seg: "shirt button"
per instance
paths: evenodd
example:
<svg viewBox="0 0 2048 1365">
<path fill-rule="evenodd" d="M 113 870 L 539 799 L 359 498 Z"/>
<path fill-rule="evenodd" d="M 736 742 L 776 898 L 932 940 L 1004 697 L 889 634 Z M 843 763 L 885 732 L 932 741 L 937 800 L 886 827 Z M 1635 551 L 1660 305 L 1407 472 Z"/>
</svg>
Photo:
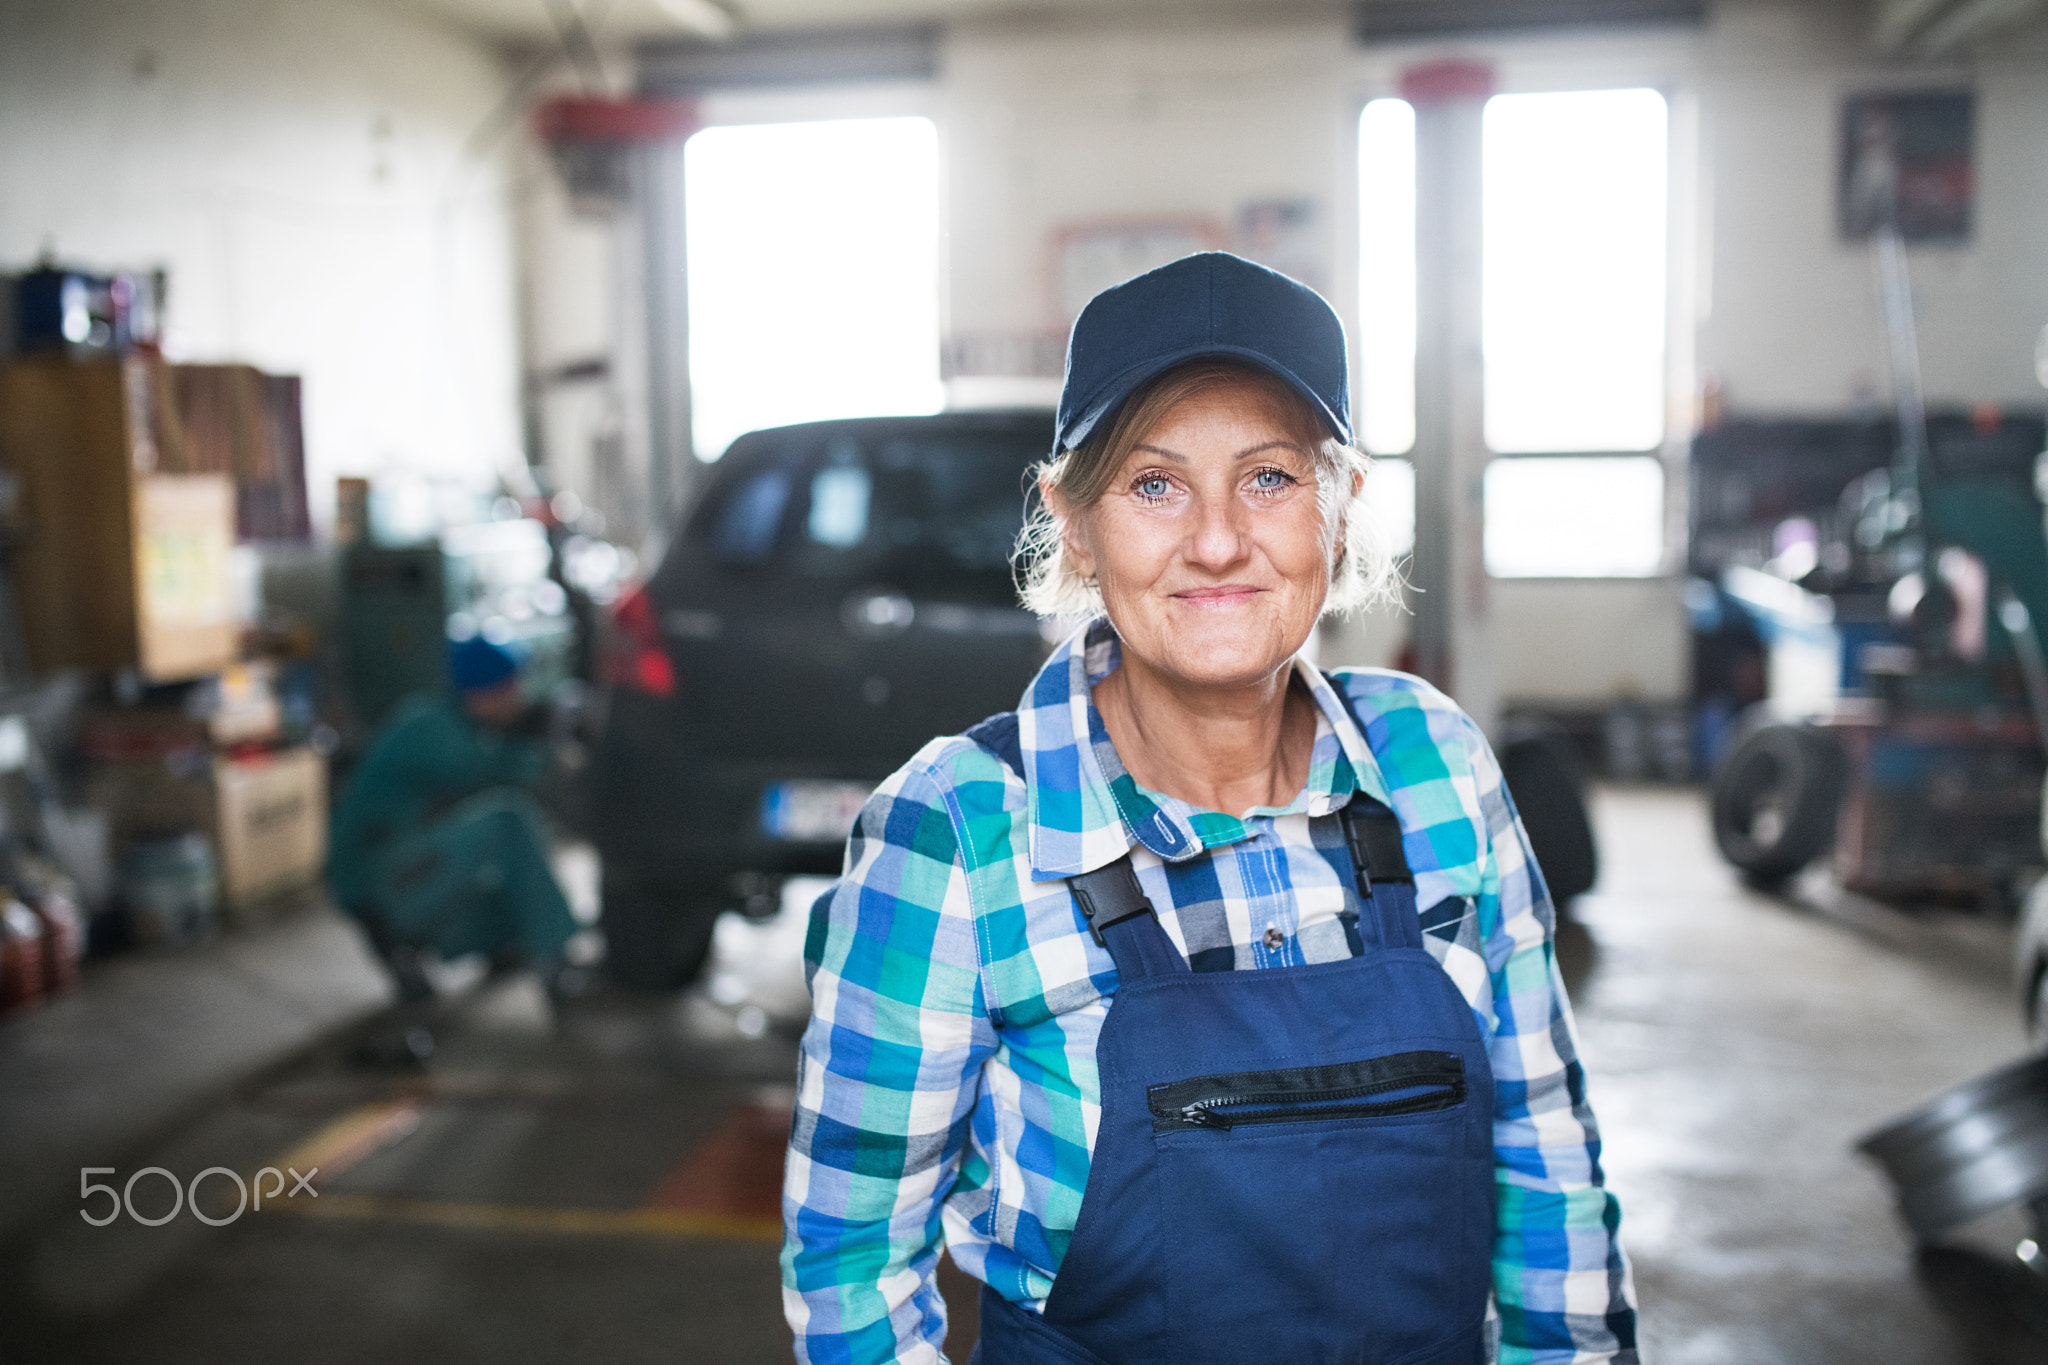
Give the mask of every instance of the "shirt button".
<svg viewBox="0 0 2048 1365">
<path fill-rule="evenodd" d="M 1286 935 L 1276 927 L 1270 925 L 1264 934 L 1264 943 L 1269 950 L 1278 951 L 1283 947 L 1286 941 Z"/>
</svg>

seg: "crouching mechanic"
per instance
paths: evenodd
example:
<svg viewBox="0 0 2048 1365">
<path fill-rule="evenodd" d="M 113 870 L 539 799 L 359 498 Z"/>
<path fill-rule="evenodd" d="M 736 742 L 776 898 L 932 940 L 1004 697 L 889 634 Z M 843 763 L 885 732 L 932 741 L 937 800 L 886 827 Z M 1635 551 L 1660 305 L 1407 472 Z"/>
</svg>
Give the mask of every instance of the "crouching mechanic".
<svg viewBox="0 0 2048 1365">
<path fill-rule="evenodd" d="M 578 927 L 550 865 L 545 827 L 539 806 L 525 790 L 548 769 L 545 745 L 509 733 L 525 711 L 515 656 L 501 646 L 473 637 L 449 650 L 453 696 L 418 695 L 403 701 L 372 742 L 345 788 L 334 815 L 326 876 L 336 900 L 358 919 L 408 1004 L 429 998 L 433 991 L 420 966 L 422 953 L 436 952 L 444 961 L 477 952 L 490 955 L 495 965 L 529 963 L 557 1002 L 565 987 L 564 946 Z"/>
</svg>

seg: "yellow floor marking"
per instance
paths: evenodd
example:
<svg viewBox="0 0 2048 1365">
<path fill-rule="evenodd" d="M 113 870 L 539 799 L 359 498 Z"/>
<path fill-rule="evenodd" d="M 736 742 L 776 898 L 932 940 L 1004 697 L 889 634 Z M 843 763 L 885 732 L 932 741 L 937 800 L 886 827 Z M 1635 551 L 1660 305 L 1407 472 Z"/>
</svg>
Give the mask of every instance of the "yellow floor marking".
<svg viewBox="0 0 2048 1365">
<path fill-rule="evenodd" d="M 314 1170 L 320 1171 L 315 1184 L 339 1174 L 384 1147 L 412 1133 L 420 1124 L 425 1106 L 417 1098 L 376 1102 L 355 1108 L 312 1134 L 271 1163 L 277 1167 L 294 1169 L 311 1177 Z"/>
<path fill-rule="evenodd" d="M 302 1199 L 273 1206 L 306 1216 L 358 1221 L 380 1221 L 468 1229 L 580 1235 L 676 1237 L 779 1242 L 783 1234 L 780 1220 L 701 1214 L 659 1209 L 608 1210 L 558 1206 L 530 1206 L 427 1200 L 324 1192 L 316 1199 Z"/>
</svg>

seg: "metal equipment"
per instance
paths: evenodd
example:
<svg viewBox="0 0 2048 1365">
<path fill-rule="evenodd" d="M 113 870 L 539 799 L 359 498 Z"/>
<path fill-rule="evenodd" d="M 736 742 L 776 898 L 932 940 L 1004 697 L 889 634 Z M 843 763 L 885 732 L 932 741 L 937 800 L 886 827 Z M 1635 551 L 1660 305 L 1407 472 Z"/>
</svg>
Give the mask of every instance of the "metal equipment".
<svg viewBox="0 0 2048 1365">
<path fill-rule="evenodd" d="M 565 591 L 549 576 L 552 552 L 544 526 L 528 518 L 451 527 L 430 543 L 412 546 L 353 545 L 344 550 L 342 623 L 351 700 L 360 723 L 372 727 L 407 693 L 445 689 L 447 641 L 481 632 L 522 652 L 524 687 L 538 699 L 574 670 L 575 628 Z"/>
<path fill-rule="evenodd" d="M 1967 898 L 2010 906 L 2042 862 L 2042 735 L 2048 735 L 2048 672 L 2036 623 L 2048 621 L 2048 535 L 2044 533 L 2041 483 L 2048 457 L 2014 450 L 2011 423 L 1989 411 L 1962 428 L 1950 423 L 1933 442 L 1923 404 L 1904 255 L 1894 230 L 1884 229 L 1874 242 L 1891 354 L 1897 440 L 1890 465 L 1853 479 L 1800 562 L 1778 564 L 1779 575 L 1731 569 L 1720 590 L 1750 614 L 1770 650 L 1771 701 L 1751 715 L 1714 775 L 1712 823 L 1720 851 L 1755 884 L 1780 884 L 1833 845 L 1835 875 L 1850 888 L 1881 896 Z"/>
<path fill-rule="evenodd" d="M 2047 684 L 2036 623 L 2048 618 L 2048 546 L 2037 496 L 2010 460 L 1978 467 L 1937 455 L 1916 476 L 1921 498 L 1908 501 L 1881 472 L 1853 484 L 1840 539 L 1823 548 L 1839 568 L 1816 567 L 1796 585 L 1778 581 L 1805 621 L 1740 594 L 1749 583 L 1731 572 L 1722 588 L 1759 622 L 1771 656 L 1772 702 L 1760 709 L 1717 768 L 1713 789 L 1714 831 L 1723 855 L 1760 884 L 1780 883 L 1834 845 L 1836 874 L 1847 886 L 1877 894 L 2009 898 L 2042 862 L 2040 819 Z"/>
</svg>

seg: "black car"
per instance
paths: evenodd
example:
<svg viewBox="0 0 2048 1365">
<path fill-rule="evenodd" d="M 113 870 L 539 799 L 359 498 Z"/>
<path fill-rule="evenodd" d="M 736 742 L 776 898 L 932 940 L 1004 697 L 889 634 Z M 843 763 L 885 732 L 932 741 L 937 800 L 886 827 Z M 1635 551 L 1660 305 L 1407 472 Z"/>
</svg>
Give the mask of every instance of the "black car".
<svg viewBox="0 0 2048 1365">
<path fill-rule="evenodd" d="M 785 876 L 838 873 L 846 836 L 865 796 L 927 741 L 1013 707 L 1049 648 L 1036 618 L 1019 606 L 1009 559 L 1023 520 L 1028 467 L 1051 448 L 1051 413 L 1006 411 L 820 422 L 760 431 L 738 438 L 715 467 L 656 573 L 614 609 L 605 727 L 591 759 L 592 834 L 604 861 L 603 918 L 611 974 L 622 984 L 660 990 L 688 982 L 701 968 L 716 916 L 725 909 L 771 911 Z"/>
</svg>

